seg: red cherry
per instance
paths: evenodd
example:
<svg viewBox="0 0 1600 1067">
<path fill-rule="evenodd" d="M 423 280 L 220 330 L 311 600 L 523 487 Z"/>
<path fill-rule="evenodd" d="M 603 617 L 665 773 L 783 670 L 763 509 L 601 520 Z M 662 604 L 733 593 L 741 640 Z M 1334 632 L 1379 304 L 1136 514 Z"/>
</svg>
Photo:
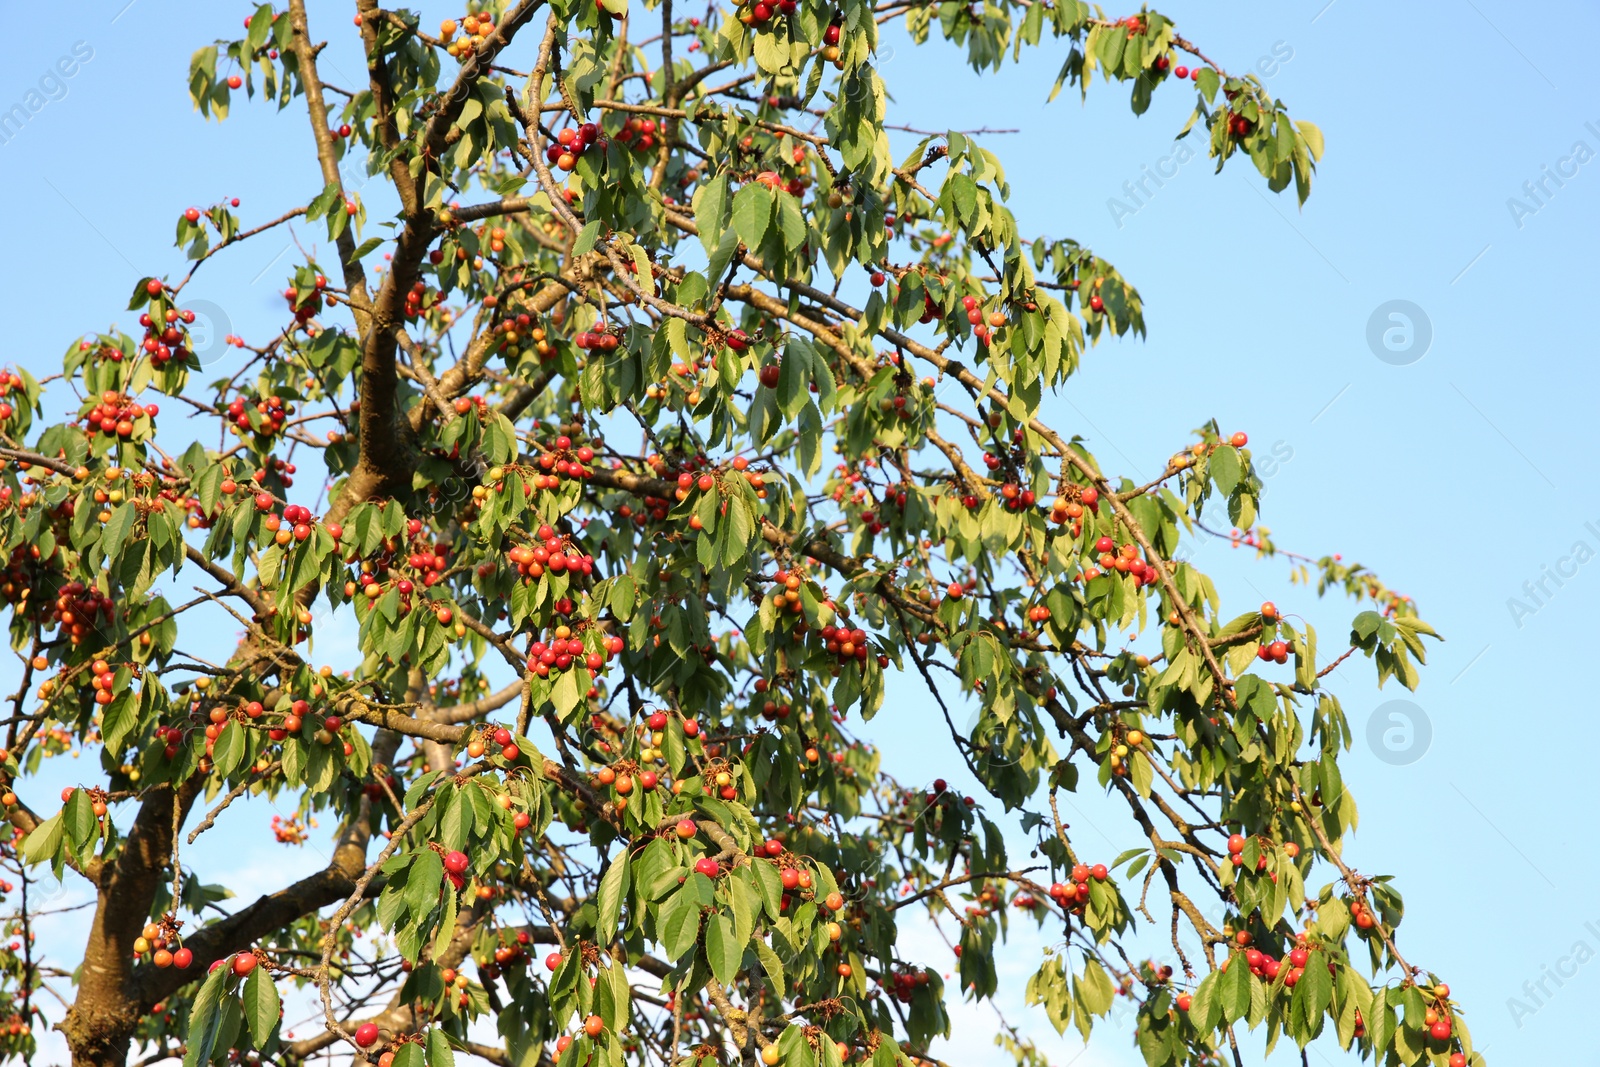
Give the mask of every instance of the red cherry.
<svg viewBox="0 0 1600 1067">
<path fill-rule="evenodd" d="M 180 969 L 184 969 L 190 966 L 193 961 L 193 955 L 192 951 L 186 948 L 179 948 L 173 954 L 173 965 Z"/>
<path fill-rule="evenodd" d="M 1241 853 L 1245 847 L 1246 841 L 1245 837 L 1240 834 L 1233 834 L 1228 838 L 1227 847 L 1229 852 L 1235 854 Z"/>
<path fill-rule="evenodd" d="M 377 1042 L 379 1035 L 379 1027 L 374 1023 L 365 1023 L 355 1030 L 354 1041 L 357 1046 L 363 1048 L 368 1048 Z"/>
<path fill-rule="evenodd" d="M 470 860 L 465 854 L 459 851 L 451 851 L 444 858 L 444 868 L 450 873 L 459 875 L 464 874 L 470 865 Z"/>
<path fill-rule="evenodd" d="M 235 974 L 242 977 L 247 975 L 256 968 L 258 961 L 257 957 L 252 953 L 247 952 L 236 955 L 233 960 L 232 969 Z"/>
</svg>

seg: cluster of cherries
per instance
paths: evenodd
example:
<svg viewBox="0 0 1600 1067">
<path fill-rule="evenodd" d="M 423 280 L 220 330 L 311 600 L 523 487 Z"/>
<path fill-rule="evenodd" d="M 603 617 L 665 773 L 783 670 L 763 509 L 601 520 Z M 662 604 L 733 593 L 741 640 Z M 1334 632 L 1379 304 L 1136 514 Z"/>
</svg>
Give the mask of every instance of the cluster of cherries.
<svg viewBox="0 0 1600 1067">
<path fill-rule="evenodd" d="M 1105 882 L 1110 874 L 1105 864 L 1086 865 L 1078 862 L 1070 871 L 1070 883 L 1056 882 L 1049 887 L 1049 896 L 1060 906 L 1066 909 L 1081 908 L 1091 897 L 1090 880 Z"/>
<path fill-rule="evenodd" d="M 648 494 L 643 494 L 641 498 L 643 506 L 637 510 L 631 504 L 623 504 L 617 510 L 618 516 L 625 520 L 630 519 L 638 526 L 643 526 L 647 521 L 662 522 L 666 520 L 672 501 Z"/>
<path fill-rule="evenodd" d="M 407 291 L 405 299 L 405 315 L 408 320 L 413 320 L 439 303 L 439 296 L 435 292 L 433 300 L 429 303 L 427 285 L 419 280 Z M 435 248 L 430 254 L 430 260 L 436 265 L 443 260 L 443 251 Z"/>
<path fill-rule="evenodd" d="M 502 967 L 518 965 L 527 962 L 528 957 L 525 946 L 531 942 L 531 938 L 527 931 L 518 931 L 514 941 L 508 944 L 504 943 L 497 945 L 493 953 L 493 960 L 496 965 Z"/>
<path fill-rule="evenodd" d="M 252 406 L 266 420 L 261 430 L 263 436 L 274 436 L 282 432 L 286 419 L 295 412 L 294 405 L 280 397 L 271 396 L 256 400 L 253 405 L 243 397 L 235 397 L 229 404 L 226 410 L 228 418 L 239 431 L 251 431 L 252 423 L 247 410 Z"/>
<path fill-rule="evenodd" d="M 542 474 L 536 482 L 536 488 L 553 489 L 559 486 L 561 478 L 584 480 L 590 476 L 591 470 L 585 465 L 592 462 L 595 457 L 595 450 L 589 445 L 576 445 L 570 436 L 562 434 L 544 446 L 535 460 L 535 465 Z"/>
<path fill-rule="evenodd" d="M 112 702 L 115 698 L 115 673 L 111 665 L 104 659 L 96 659 L 90 664 L 91 685 L 96 703 L 103 706 Z"/>
<path fill-rule="evenodd" d="M 1069 486 L 1051 503 L 1050 520 L 1058 525 L 1069 525 L 1069 530 L 1073 537 L 1081 536 L 1081 519 L 1085 509 L 1098 514 L 1098 490 L 1094 487 L 1081 487 Z"/>
<path fill-rule="evenodd" d="M 932 979 L 927 969 L 898 970 L 879 978 L 879 985 L 902 1003 L 910 1003 L 916 989 L 927 986 Z"/>
<path fill-rule="evenodd" d="M 97 431 L 106 436 L 130 437 L 135 429 L 135 420 L 145 415 L 153 420 L 160 410 L 157 405 L 140 405 L 122 393 L 108 390 L 102 393 L 97 403 L 80 417 L 84 419 L 86 428 L 92 432 Z"/>
<path fill-rule="evenodd" d="M 577 158 L 581 156 L 592 146 L 603 153 L 608 143 L 598 126 L 590 121 L 575 127 L 567 127 L 557 132 L 556 139 L 545 149 L 547 162 L 563 171 L 570 171 L 576 166 Z"/>
<path fill-rule="evenodd" d="M 631 146 L 635 151 L 644 152 L 651 150 L 655 145 L 658 126 L 654 119 L 637 117 L 632 117 L 626 121 L 614 138 L 618 141 Z"/>
<path fill-rule="evenodd" d="M 140 315 L 138 322 L 146 331 L 140 344 L 157 368 L 163 366 L 170 360 L 175 359 L 181 363 L 187 358 L 188 352 L 184 346 L 185 335 L 179 324 L 192 324 L 196 316 L 192 310 L 180 310 L 169 307 L 162 312 L 160 323 L 147 312 Z M 152 297 L 160 297 L 164 291 L 163 283 L 152 278 L 146 284 L 146 293 Z M 89 348 L 89 342 L 80 342 L 80 348 Z"/>
<path fill-rule="evenodd" d="M 540 327 L 536 326 L 534 317 L 526 312 L 518 312 L 499 319 L 491 329 L 497 347 L 502 350 L 512 348 L 527 338 L 533 340 L 541 359 L 554 354 L 548 342 L 546 332 Z M 501 228 L 491 229 L 490 250 L 498 252 L 503 246 L 503 239 L 492 235 L 505 233 Z"/>
<path fill-rule="evenodd" d="M 309 321 L 325 303 L 330 306 L 335 302 L 332 295 L 323 293 L 327 283 L 325 276 L 318 274 L 314 280 L 314 290 L 301 299 L 297 289 L 292 287 L 284 290 L 284 296 L 293 311 L 297 323 L 303 324 Z"/>
<path fill-rule="evenodd" d="M 541 544 L 515 546 L 508 551 L 508 558 L 516 567 L 518 574 L 531 580 L 541 577 L 547 570 L 555 575 L 567 574 L 587 576 L 593 573 L 594 561 L 593 556 L 577 550 L 565 537 L 548 525 L 542 525 L 537 532 Z"/>
<path fill-rule="evenodd" d="M 868 634 L 863 630 L 845 625 L 836 626 L 829 624 L 816 631 L 816 640 L 828 654 L 835 656 L 840 666 L 852 662 L 865 663 L 872 655 L 868 640 Z M 880 654 L 876 657 L 880 667 L 888 666 L 888 656 Z"/>
<path fill-rule="evenodd" d="M 406 521 L 407 542 L 388 540 L 373 557 L 362 560 L 356 580 L 346 582 L 346 596 L 355 596 L 358 588 L 368 600 L 375 600 L 383 594 L 386 585 L 379 574 L 389 574 L 402 564 L 401 551 L 406 551 L 402 565 L 413 573 L 424 588 L 430 588 L 442 581 L 444 572 L 449 564 L 448 543 L 434 543 L 427 535 L 422 520 L 413 518 Z M 401 613 L 409 612 L 418 585 L 411 578 L 403 575 L 394 579 L 393 584 L 400 596 Z M 440 625 L 449 625 L 454 619 L 454 612 L 444 603 L 434 603 L 431 607 Z M 329 524 L 328 533 L 338 539 L 343 530 L 336 524 Z M 354 562 L 357 557 L 353 556 L 347 562 Z"/>
<path fill-rule="evenodd" d="M 301 845 L 308 839 L 308 829 L 315 826 L 315 820 L 310 820 L 309 825 L 301 823 L 297 814 L 286 819 L 275 814 L 271 820 L 271 829 L 278 844 Z"/>
<path fill-rule="evenodd" d="M 1113 571 L 1131 576 L 1139 586 L 1153 584 L 1159 580 L 1159 570 L 1139 556 L 1139 547 L 1131 542 L 1118 546 L 1112 537 L 1103 536 L 1096 540 L 1094 548 L 1097 555 L 1098 568 L 1086 568 L 1084 574 L 1085 580 L 1091 580 L 1100 574 Z"/>
<path fill-rule="evenodd" d="M 1262 643 L 1257 653 L 1259 660 L 1281 664 L 1286 663 L 1289 652 L 1289 645 L 1280 638 L 1272 641 Z M 1268 601 L 1261 606 L 1260 613 L 1264 623 L 1270 625 L 1276 622 L 1281 617 L 1274 603 Z"/>
<path fill-rule="evenodd" d="M 528 668 L 540 677 L 548 677 L 552 671 L 563 671 L 583 665 L 591 674 L 601 672 L 612 656 L 620 654 L 625 646 L 624 638 L 616 635 L 605 636 L 603 651 L 585 651 L 584 643 L 577 630 L 563 622 L 554 627 L 549 641 L 535 639 L 529 647 Z"/>
<path fill-rule="evenodd" d="M 609 788 L 615 795 L 613 802 L 618 811 L 625 810 L 631 795 L 636 787 L 646 792 L 653 792 L 661 783 L 659 774 L 653 770 L 641 770 L 631 761 L 622 761 L 616 764 L 601 767 L 593 777 L 598 785 Z"/>
<path fill-rule="evenodd" d="M 77 646 L 102 617 L 108 623 L 115 618 L 115 603 L 111 598 L 76 579 L 63 585 L 51 608 L 51 619 L 66 631 L 72 645 Z M 15 567 L 18 554 L 22 552 L 20 548 L 13 555 L 12 560 Z"/>
<path fill-rule="evenodd" d="M 573 338 L 574 345 L 580 349 L 607 352 L 615 351 L 622 342 L 619 334 L 607 328 L 604 322 L 598 322 L 593 330 L 578 332 Z"/>
<path fill-rule="evenodd" d="M 285 461 L 274 456 L 265 466 L 251 473 L 249 481 L 256 486 L 264 485 L 270 475 L 275 474 L 285 488 L 292 487 L 293 477 L 297 470 L 296 465 Z M 220 483 L 219 488 L 222 495 L 231 497 L 240 487 L 238 482 L 230 476 L 225 476 Z M 271 498 L 268 496 L 269 503 L 263 506 L 259 494 L 256 503 L 259 511 L 270 511 L 272 507 Z"/>
<path fill-rule="evenodd" d="M 785 181 L 779 172 L 769 170 L 760 172 L 755 177 L 755 181 L 766 186 L 774 192 L 784 191 L 796 197 L 802 196 L 807 186 L 807 181 L 798 176 Z"/>
<path fill-rule="evenodd" d="M 465 16 L 459 25 L 454 19 L 441 20 L 439 37 L 446 47 L 447 54 L 464 62 L 476 49 L 482 46 L 486 37 L 494 32 L 493 16 L 487 12 L 479 14 L 470 14 Z M 459 27 L 466 35 L 461 41 L 453 40 Z"/>
<path fill-rule="evenodd" d="M 981 302 L 975 295 L 967 294 L 962 297 L 962 305 L 968 321 L 973 327 L 973 334 L 982 343 L 987 344 L 992 336 L 991 330 L 1005 326 L 1008 320 L 1004 313 L 998 310 L 992 311 L 986 316 L 982 310 Z"/>
<path fill-rule="evenodd" d="M 786 700 L 780 702 L 776 697 L 784 695 L 780 693 L 774 694 L 771 682 L 764 678 L 756 679 L 754 686 L 756 694 L 765 697 L 758 711 L 763 719 L 770 722 L 788 718 L 792 713 L 794 707 Z"/>
<path fill-rule="evenodd" d="M 0 398 L 8 397 L 12 389 L 21 389 L 24 381 L 17 374 L 10 372 L 0 372 Z M 8 400 L 0 399 L 0 421 L 8 420 L 14 412 L 14 408 Z"/>
<path fill-rule="evenodd" d="M 169 918 L 159 923 L 149 923 L 143 929 L 140 936 L 134 939 L 133 947 L 135 959 L 141 957 L 146 953 L 151 953 L 151 963 L 158 968 L 176 967 L 180 969 L 187 969 L 193 962 L 192 952 L 178 944 L 176 922 Z"/>
</svg>

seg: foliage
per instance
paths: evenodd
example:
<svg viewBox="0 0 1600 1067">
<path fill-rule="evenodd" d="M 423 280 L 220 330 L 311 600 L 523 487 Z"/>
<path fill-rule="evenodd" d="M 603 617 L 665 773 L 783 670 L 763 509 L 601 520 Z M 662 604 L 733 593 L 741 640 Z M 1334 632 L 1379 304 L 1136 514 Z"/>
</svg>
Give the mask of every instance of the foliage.
<svg viewBox="0 0 1600 1067">
<path fill-rule="evenodd" d="M 356 5 L 371 80 L 332 111 L 302 3 L 256 9 L 242 38 L 196 51 L 188 82 L 200 115 L 224 121 L 242 94 L 309 117 L 323 183 L 279 219 L 246 229 L 231 203 L 186 211 L 175 233 L 189 272 L 139 280 L 129 305 L 145 333 L 87 335 L 66 350 L 63 383 L 87 396 L 75 418 L 45 426 L 40 382 L 21 370 L 4 381 L 0 539 L 11 642 L 28 661 L 6 738 L 6 802 L 24 878 L 86 878 L 101 891 L 65 1033 L 78 1063 L 122 1063 L 129 1049 L 183 1048 L 188 1067 L 246 1050 L 285 1063 L 346 1040 L 397 1067 L 442 1067 L 464 1051 L 501 1064 L 663 1062 L 736 1055 L 796 1067 L 919 1062 L 950 1028 L 947 998 L 997 994 L 996 953 L 1016 922 L 1038 927 L 1048 947 L 1025 997 L 1058 1032 L 1117 1015 L 1151 1065 L 1211 1062 L 1244 1026 L 1302 1046 L 1319 1037 L 1396 1063 L 1479 1061 L 1446 987 L 1399 956 L 1400 894 L 1340 856 L 1358 814 L 1338 766 L 1352 732 L 1324 677 L 1355 650 L 1409 688 L 1432 632 L 1408 600 L 1335 558 L 1303 562 L 1302 576 L 1366 602 L 1334 656 L 1309 625 L 1270 606 L 1232 613 L 1179 546 L 1203 522 L 1255 529 L 1261 488 L 1246 437 L 1206 423 L 1147 485 L 1116 476 L 1039 413 L 1103 337 L 1145 333 L 1140 295 L 1111 264 L 1072 240 L 1023 239 L 1000 160 L 981 133 L 928 134 L 898 163 L 890 156 L 890 90 L 873 64 L 881 20 L 901 16 L 917 42 L 938 35 L 985 72 L 1035 46 L 1066 53 L 1056 88 L 1121 81 L 1141 114 L 1158 91 L 1195 95 L 1183 136 L 1204 138 L 1218 168 L 1245 155 L 1272 189 L 1307 198 L 1323 140 L 1250 77 L 1228 76 L 1155 11 L 1110 21 L 1086 4 L 756 3 L 703 20 L 611 0 L 520 0 L 426 31 L 412 14 Z M 194 354 L 183 289 L 211 256 L 301 218 L 338 251 L 292 268 L 282 330 L 258 343 L 228 338 L 235 357 L 213 381 Z M 215 920 L 200 915 L 230 892 L 184 866 L 176 834 L 259 811 L 264 797 L 292 815 L 273 828 L 291 846 L 322 822 L 336 831 L 329 868 Z M 986 793 L 893 781 L 861 726 L 909 684 Z M 1145 845 L 1097 864 L 1058 818 L 1057 793 L 1081 789 L 1122 797 Z M 103 779 L 70 791 L 54 815 L 28 789 L 43 756 L 72 747 L 98 756 Z M 42 958 L 0 954 L 23 1009 L 0 1048 L 28 1059 Z M 327 1032 L 294 1041 L 279 1030 L 279 982 L 318 988 Z M 960 958 L 949 990 L 940 964 L 903 955 L 898 926 L 932 919 Z M 182 398 L 233 436 L 221 449 L 163 425 L 156 394 Z M 186 635 L 223 624 L 244 636 L 220 669 L 185 655 Z M 314 639 L 348 619 L 359 632 L 360 662 L 319 663 Z M 362 158 L 367 176 L 392 186 L 399 212 L 380 219 L 351 188 Z M 1172 964 L 1126 951 L 1142 928 L 1170 928 Z M 1026 1029 L 1006 1021 L 998 1042 L 1021 1063 L 1043 1062 Z M 299 465 L 333 478 L 324 514 L 312 514 Z M 177 604 L 151 592 L 166 574 L 201 583 L 198 598 Z M 958 730 L 941 679 L 977 710 Z"/>
</svg>

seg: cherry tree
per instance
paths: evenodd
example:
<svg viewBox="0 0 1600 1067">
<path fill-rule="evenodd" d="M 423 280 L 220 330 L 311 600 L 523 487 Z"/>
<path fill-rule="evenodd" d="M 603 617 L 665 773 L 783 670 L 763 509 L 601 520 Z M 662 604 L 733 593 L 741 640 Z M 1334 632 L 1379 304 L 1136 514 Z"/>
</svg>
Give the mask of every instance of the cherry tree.
<svg viewBox="0 0 1600 1067">
<path fill-rule="evenodd" d="M 494 1 L 435 26 L 366 0 L 316 26 L 294 0 L 248 14 L 240 37 L 195 52 L 188 85 L 199 113 L 223 121 L 239 103 L 308 124 L 321 186 L 287 187 L 278 218 L 250 225 L 234 201 L 187 209 L 176 223 L 187 270 L 135 282 L 126 328 L 75 338 L 50 376 L 14 367 L 0 384 L 0 587 L 22 673 L 4 735 L 5 858 L 22 888 L 58 879 L 92 888 L 94 914 L 80 945 L 37 942 L 24 898 L 0 973 L 16 1004 L 0 1052 L 27 1062 L 44 1026 L 59 1026 L 78 1065 L 288 1063 L 336 1053 L 389 1067 L 751 1064 L 820 1067 L 930 1065 L 958 1000 L 995 1000 L 1001 953 L 1032 953 L 1024 1014 L 1004 1017 L 998 1040 L 1021 1067 L 1043 1067 L 1040 1030 L 1120 1028 L 1153 1066 L 1255 1059 L 1281 1041 L 1335 1045 L 1387 1063 L 1481 1064 L 1445 982 L 1400 953 L 1401 895 L 1345 854 L 1356 811 L 1338 762 L 1353 737 L 1328 673 L 1351 656 L 1411 688 L 1432 632 L 1411 604 L 1358 565 L 1283 553 L 1257 528 L 1260 485 L 1246 434 L 1211 423 L 1181 435 L 1156 479 L 1130 481 L 1040 413 L 1101 341 L 1144 335 L 1140 295 L 1109 261 L 1067 237 L 1026 237 L 986 132 L 905 133 L 874 57 L 884 24 L 985 74 L 1036 48 L 1064 57 L 1051 94 L 1118 82 L 1138 115 L 1161 93 L 1194 103 L 1179 137 L 1304 203 L 1323 149 L 1321 132 L 1152 10 L 1113 19 L 1084 3 L 757 0 L 691 17 L 668 0 Z M 287 270 L 276 332 L 228 339 L 230 360 L 201 368 L 186 287 L 215 255 L 287 227 L 327 238 Z M 1225 603 L 1181 546 L 1217 527 L 1357 606 L 1347 635 L 1323 642 L 1293 609 Z M 282 842 L 333 830 L 326 869 L 266 890 L 215 885 L 187 859 L 200 835 L 265 816 Z M 889 776 L 869 724 L 889 694 L 918 702 L 978 790 Z M 1107 857 L 1068 832 L 1057 797 L 1095 791 L 1125 808 L 1132 849 Z M 325 38 L 359 33 L 367 80 L 336 89 L 318 68 Z M 59 802 L 38 787 L 42 757 L 72 749 L 92 757 Z M 284 1033 L 281 997 L 296 989 L 323 1007 L 316 1027 Z M 181 650 L 224 625 L 240 635 L 224 664 Z M 949 955 L 917 959 L 898 934 L 917 925 L 946 936 Z M 315 639 L 340 627 L 359 635 L 359 656 L 328 663 Z M 72 974 L 65 1013 L 39 997 L 46 975 Z M 180 573 L 198 595 L 168 600 L 154 586 Z M 75 394 L 83 401 L 63 422 L 44 411 Z"/>
</svg>

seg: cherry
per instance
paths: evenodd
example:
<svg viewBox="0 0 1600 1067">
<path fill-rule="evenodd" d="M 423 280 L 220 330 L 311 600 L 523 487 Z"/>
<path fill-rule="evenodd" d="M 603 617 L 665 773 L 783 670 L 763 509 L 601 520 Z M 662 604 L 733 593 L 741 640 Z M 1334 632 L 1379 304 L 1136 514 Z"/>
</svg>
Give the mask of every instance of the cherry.
<svg viewBox="0 0 1600 1067">
<path fill-rule="evenodd" d="M 1180 65 L 1172 69 L 1172 72 L 1175 78 L 1182 80 L 1188 78 L 1190 71 L 1186 66 Z"/>
<path fill-rule="evenodd" d="M 562 953 L 556 952 L 551 952 L 546 957 L 544 962 L 547 969 L 553 972 L 559 968 L 563 961 Z"/>
<path fill-rule="evenodd" d="M 760 383 L 767 388 L 776 388 L 779 382 L 781 374 L 781 367 L 776 361 L 762 365 L 758 375 Z M 730 347 L 732 347 L 732 342 L 730 337 Z"/>
<path fill-rule="evenodd" d="M 711 857 L 702 857 L 695 863 L 695 870 L 699 873 L 711 877 L 716 877 L 720 868 L 718 861 Z"/>
<path fill-rule="evenodd" d="M 1175 1002 L 1178 1010 L 1186 1012 L 1189 1011 L 1192 1004 L 1192 997 L 1189 993 L 1178 994 Z"/>
<path fill-rule="evenodd" d="M 236 955 L 233 960 L 232 969 L 235 975 L 242 977 L 247 975 L 256 968 L 259 959 L 252 953 L 246 952 Z"/>
<path fill-rule="evenodd" d="M 1092 877 L 1097 881 L 1105 881 L 1108 876 L 1108 868 L 1103 864 L 1096 864 L 1091 870 Z"/>
<path fill-rule="evenodd" d="M 680 839 L 688 839 L 694 837 L 697 832 L 697 826 L 691 819 L 682 819 L 676 824 L 675 831 L 677 835 Z"/>
<path fill-rule="evenodd" d="M 510 744 L 514 737 L 508 728 L 502 727 L 495 730 L 493 737 L 494 742 L 499 745 L 504 746 Z"/>
<path fill-rule="evenodd" d="M 194 207 L 190 207 L 184 211 L 184 218 L 191 223 L 197 223 L 200 217 L 200 213 L 198 209 Z"/>
<path fill-rule="evenodd" d="M 355 1030 L 354 1043 L 361 1048 L 368 1048 L 377 1042 L 379 1035 L 379 1027 L 374 1023 L 369 1022 L 362 1025 Z"/>
<path fill-rule="evenodd" d="M 470 865 L 470 861 L 466 854 L 459 851 L 450 851 L 444 858 L 443 863 L 446 871 L 452 874 L 460 875 L 465 873 Z"/>
<path fill-rule="evenodd" d="M 1452 1027 L 1449 1019 L 1441 1018 L 1433 1023 L 1429 1029 L 1430 1034 L 1435 1040 L 1444 1041 L 1450 1038 L 1452 1031 Z"/>
<path fill-rule="evenodd" d="M 585 1033 L 591 1038 L 598 1037 L 604 1030 L 604 1023 L 600 1016 L 596 1015 L 589 1015 L 585 1021 L 584 1026 Z"/>
<path fill-rule="evenodd" d="M 227 78 L 227 84 L 230 89 L 235 90 L 239 89 L 243 83 L 242 77 L 238 75 L 232 75 Z"/>
<path fill-rule="evenodd" d="M 153 296 L 159 296 L 163 291 L 163 283 L 154 279 L 152 279 L 146 282 L 146 290 L 148 295 Z"/>
<path fill-rule="evenodd" d="M 1260 610 L 1260 615 L 1264 621 L 1271 622 L 1279 618 L 1278 610 L 1273 602 L 1268 601 L 1262 604 Z"/>
<path fill-rule="evenodd" d="M 193 955 L 192 951 L 186 948 L 179 948 L 172 955 L 172 964 L 179 969 L 185 969 L 192 965 L 193 961 Z"/>
<path fill-rule="evenodd" d="M 1230 438 L 1230 444 L 1238 449 L 1246 446 L 1248 442 L 1248 435 L 1243 432 L 1236 432 Z"/>
</svg>

